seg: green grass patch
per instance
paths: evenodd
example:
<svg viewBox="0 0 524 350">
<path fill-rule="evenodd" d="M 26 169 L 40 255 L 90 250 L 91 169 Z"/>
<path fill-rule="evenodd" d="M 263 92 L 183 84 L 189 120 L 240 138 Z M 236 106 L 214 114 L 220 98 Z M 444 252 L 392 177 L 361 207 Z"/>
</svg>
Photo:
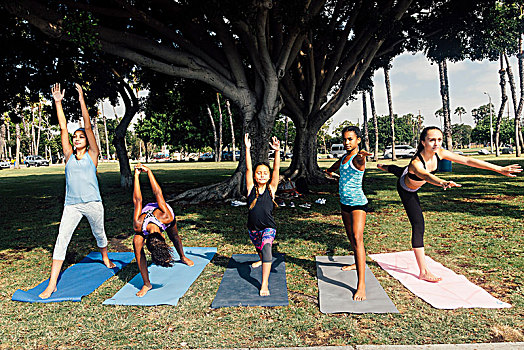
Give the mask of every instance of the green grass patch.
<svg viewBox="0 0 524 350">
<path fill-rule="evenodd" d="M 65 183 L 63 166 L 0 171 L 0 295 L 0 348 L 120 348 L 133 349 L 306 346 L 319 345 L 466 343 L 472 342 L 523 341 L 523 287 L 524 177 L 508 178 L 494 173 L 453 164 L 453 172 L 441 175 L 464 186 L 446 192 L 428 184 L 419 192 L 426 219 L 426 250 L 428 255 L 487 290 L 496 297 L 514 306 L 508 309 L 475 309 L 437 310 L 416 297 L 368 258 L 368 264 L 401 313 L 396 315 L 352 314 L 326 315 L 320 313 L 317 303 L 318 294 L 314 256 L 327 254 L 350 255 L 349 244 L 340 217 L 336 183 L 312 188 L 313 192 L 294 202 L 311 202 L 320 197 L 328 198 L 326 205 L 315 205 L 310 209 L 284 207 L 275 210 L 277 229 L 276 250 L 285 252 L 290 302 L 288 307 L 266 308 L 210 308 L 229 257 L 235 253 L 254 253 L 246 231 L 247 207 L 232 207 L 226 204 L 173 205 L 185 246 L 217 246 L 218 253 L 177 306 L 135 307 L 101 305 L 139 271 L 133 262 L 79 303 L 26 304 L 9 300 L 16 289 L 29 289 L 48 277 L 52 252 L 63 207 Z M 373 211 L 368 214 L 364 241 L 369 254 L 410 249 L 410 225 L 396 192 L 394 176 L 377 170 L 370 162 L 363 183 Z M 111 251 L 132 250 L 132 192 L 121 189 L 117 163 L 103 163 L 98 166 L 100 185 L 105 208 L 106 228 Z M 165 193 L 174 194 L 196 186 L 210 184 L 226 178 L 234 172 L 236 165 L 231 162 L 219 163 L 181 163 L 151 164 Z M 66 267 L 79 261 L 88 253 L 97 249 L 87 221 L 83 219 L 73 236 L 65 262 Z M 515 163 L 514 158 L 481 157 L 501 165 Z M 144 200 L 154 199 L 143 177 Z M 327 168 L 334 160 L 320 160 L 321 167 Z"/>
</svg>

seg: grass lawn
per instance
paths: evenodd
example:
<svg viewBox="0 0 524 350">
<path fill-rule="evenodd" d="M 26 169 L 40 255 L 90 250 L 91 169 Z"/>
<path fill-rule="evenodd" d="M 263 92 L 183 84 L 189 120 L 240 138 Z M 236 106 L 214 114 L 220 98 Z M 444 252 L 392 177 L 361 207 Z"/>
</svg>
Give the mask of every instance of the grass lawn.
<svg viewBox="0 0 524 350">
<path fill-rule="evenodd" d="M 349 255 L 349 244 L 341 222 L 336 184 L 312 188 L 312 193 L 294 202 L 312 202 L 319 197 L 327 198 L 327 205 L 313 205 L 311 209 L 285 207 L 274 210 L 278 226 L 276 250 L 285 253 L 290 303 L 288 307 L 266 308 L 210 308 L 229 258 L 233 253 L 254 253 L 246 231 L 247 207 L 232 207 L 226 204 L 174 205 L 184 246 L 217 246 L 218 253 L 176 307 L 168 306 L 146 307 L 106 306 L 101 303 L 113 295 L 139 271 L 134 262 L 79 303 L 28 304 L 9 300 L 15 290 L 32 288 L 48 277 L 52 252 L 63 207 L 65 182 L 63 166 L 0 171 L 0 348 L 124 348 L 129 349 L 311 346 L 318 345 L 462 343 L 505 341 L 523 341 L 524 315 L 523 259 L 524 205 L 524 175 L 514 178 L 453 164 L 453 172 L 441 175 L 464 186 L 444 192 L 430 185 L 425 185 L 420 194 L 426 220 L 426 251 L 429 256 L 484 288 L 494 296 L 514 306 L 508 309 L 474 309 L 436 310 L 415 296 L 368 258 L 369 266 L 399 310 L 400 314 L 344 314 L 326 315 L 319 312 L 315 262 L 315 255 Z M 373 211 L 368 214 L 364 238 L 368 253 L 410 250 L 410 226 L 395 189 L 395 176 L 377 170 L 374 163 L 369 163 L 363 185 Z M 99 167 L 99 177 L 105 212 L 110 251 L 132 251 L 132 194 L 119 188 L 118 164 L 101 163 Z M 228 176 L 236 168 L 232 162 L 220 163 L 188 163 L 150 164 L 165 193 L 171 194 L 200 185 L 210 184 Z M 73 236 L 65 263 L 66 267 L 80 260 L 97 246 L 87 222 L 83 220 Z M 479 157 L 502 165 L 514 163 L 514 157 Z M 152 193 L 143 181 L 144 200 L 152 199 Z M 321 160 L 321 167 L 327 168 L 334 160 Z M 407 164 L 406 159 L 396 163 Z"/>
</svg>

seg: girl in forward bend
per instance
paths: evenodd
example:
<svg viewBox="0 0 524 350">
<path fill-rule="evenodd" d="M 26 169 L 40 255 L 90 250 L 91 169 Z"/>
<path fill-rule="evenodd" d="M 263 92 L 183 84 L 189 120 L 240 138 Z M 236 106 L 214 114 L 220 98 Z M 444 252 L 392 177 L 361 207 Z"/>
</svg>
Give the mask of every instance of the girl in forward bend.
<svg viewBox="0 0 524 350">
<path fill-rule="evenodd" d="M 331 176 L 334 171 L 340 170 L 339 191 L 341 206 L 341 214 L 345 229 L 355 255 L 356 264 L 343 266 L 341 270 L 354 270 L 356 267 L 358 279 L 357 289 L 353 297 L 354 301 L 361 301 L 366 299 L 365 284 L 365 270 L 366 254 L 363 239 L 364 229 L 368 207 L 368 201 L 362 189 L 362 181 L 365 169 L 366 161 L 366 157 L 372 154 L 358 148 L 361 141 L 361 133 L 358 127 L 354 126 L 350 126 L 343 129 L 342 133 L 343 143 L 347 153 L 325 171 Z"/>
<path fill-rule="evenodd" d="M 503 167 L 487 162 L 469 157 L 462 156 L 441 148 L 443 140 L 443 132 L 437 127 L 426 127 L 421 134 L 416 153 L 407 166 L 402 168 L 394 165 L 377 164 L 378 168 L 392 173 L 399 178 L 397 182 L 397 190 L 407 214 L 412 227 L 412 246 L 419 269 L 419 279 L 430 282 L 440 282 L 441 278 L 431 273 L 426 265 L 423 239 L 425 228 L 424 219 L 417 191 L 426 183 L 441 187 L 444 189 L 462 186 L 454 182 L 443 180 L 435 175 L 440 161 L 445 159 L 469 166 L 493 171 L 509 177 L 513 177 L 523 169 L 517 164 L 510 165 Z"/>
<path fill-rule="evenodd" d="M 252 264 L 253 269 L 262 265 L 262 282 L 260 292 L 260 296 L 270 296 L 268 283 L 272 262 L 272 244 L 276 234 L 276 224 L 273 217 L 273 208 L 277 205 L 274 200 L 274 195 L 277 189 L 279 180 L 280 152 L 280 141 L 275 137 L 272 138 L 271 148 L 275 151 L 273 170 L 272 172 L 268 163 L 258 163 L 253 167 L 250 153 L 251 143 L 248 133 L 246 133 L 244 138 L 246 150 L 246 184 L 248 196 L 247 201 L 249 206 L 248 221 L 248 225 L 249 236 L 261 260 Z"/>
<path fill-rule="evenodd" d="M 88 220 L 102 255 L 103 262 L 109 268 L 115 267 L 114 263 L 109 260 L 107 249 L 107 239 L 104 228 L 104 212 L 96 174 L 97 170 L 99 151 L 91 125 L 81 86 L 75 83 L 84 122 L 84 128 L 77 129 L 73 134 L 73 147 L 70 143 L 67 128 L 67 122 L 62 107 L 62 102 L 65 92 L 60 90 L 60 84 L 56 84 L 51 88 L 57 112 L 61 133 L 61 141 L 66 164 L 65 168 L 66 182 L 66 191 L 64 207 L 54 251 L 49 282 L 47 287 L 39 296 L 43 299 L 49 298 L 56 289 L 57 281 L 66 253 L 67 248 L 73 233 L 81 219 L 85 216 Z"/>
<path fill-rule="evenodd" d="M 139 163 L 135 167 L 133 200 L 134 204 L 134 215 L 133 226 L 135 233 L 133 244 L 135 257 L 144 283 L 140 291 L 135 294 L 142 298 L 152 287 L 149 278 L 145 253 L 143 248 L 145 244 L 151 254 L 153 262 L 159 266 L 168 267 L 172 266 L 174 259 L 172 255 L 170 246 L 166 242 L 163 232 L 167 233 L 183 263 L 189 266 L 193 266 L 194 262 L 185 256 L 181 239 L 178 233 L 176 221 L 173 210 L 170 205 L 165 202 L 161 188 L 151 170 L 146 166 Z M 153 192 L 156 198 L 156 202 L 146 204 L 143 208 L 139 175 L 143 172 L 147 174 Z"/>
</svg>

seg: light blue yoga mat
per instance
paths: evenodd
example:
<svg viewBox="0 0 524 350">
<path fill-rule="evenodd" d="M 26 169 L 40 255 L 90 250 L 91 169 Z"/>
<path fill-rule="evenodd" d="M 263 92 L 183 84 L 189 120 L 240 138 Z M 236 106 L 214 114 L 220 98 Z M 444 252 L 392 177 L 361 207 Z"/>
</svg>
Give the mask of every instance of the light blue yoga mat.
<svg viewBox="0 0 524 350">
<path fill-rule="evenodd" d="M 82 297 L 91 293 L 109 278 L 115 275 L 118 271 L 131 262 L 134 258 L 134 253 L 130 252 L 112 252 L 108 254 L 111 261 L 115 263 L 116 267 L 112 269 L 108 269 L 103 263 L 101 253 L 97 252 L 91 252 L 81 261 L 71 266 L 59 275 L 57 286 L 57 290 L 48 299 L 41 299 L 38 295 L 45 290 L 48 284 L 49 278 L 34 288 L 27 291 L 19 290 L 15 291 L 12 297 L 13 301 L 47 303 L 54 302 L 71 301 L 80 302 Z"/>
<path fill-rule="evenodd" d="M 215 298 L 212 303 L 211 308 L 246 306 L 262 306 L 266 307 L 285 306 L 289 304 L 288 298 L 285 267 L 285 254 L 274 254 L 269 279 L 269 286 L 270 296 L 260 296 L 259 291 L 261 286 L 262 274 L 262 267 L 252 268 L 251 264 L 260 259 L 257 254 L 234 254 L 230 259 Z"/>
<path fill-rule="evenodd" d="M 153 287 L 145 296 L 141 297 L 135 295 L 143 287 L 143 279 L 139 273 L 111 298 L 104 301 L 103 304 L 108 305 L 141 305 L 145 306 L 162 305 L 177 305 L 178 301 L 185 293 L 217 252 L 217 247 L 184 247 L 184 254 L 196 264 L 191 267 L 180 262 L 178 254 L 173 250 L 176 261 L 172 267 L 167 268 L 151 264 L 148 268 L 150 281 Z"/>
</svg>

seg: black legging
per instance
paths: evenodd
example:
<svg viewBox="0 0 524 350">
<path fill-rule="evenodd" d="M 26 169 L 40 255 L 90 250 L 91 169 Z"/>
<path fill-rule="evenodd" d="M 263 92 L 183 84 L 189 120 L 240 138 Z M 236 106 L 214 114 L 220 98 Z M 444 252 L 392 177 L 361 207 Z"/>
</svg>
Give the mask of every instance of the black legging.
<svg viewBox="0 0 524 350">
<path fill-rule="evenodd" d="M 424 219 L 417 192 L 410 192 L 401 187 L 400 183 L 400 179 L 406 167 L 399 167 L 395 165 L 389 165 L 387 170 L 399 178 L 397 181 L 397 191 L 400 197 L 412 227 L 412 238 L 411 240 L 413 248 L 419 248 L 424 247 L 424 243 L 423 239 L 425 228 Z"/>
</svg>

